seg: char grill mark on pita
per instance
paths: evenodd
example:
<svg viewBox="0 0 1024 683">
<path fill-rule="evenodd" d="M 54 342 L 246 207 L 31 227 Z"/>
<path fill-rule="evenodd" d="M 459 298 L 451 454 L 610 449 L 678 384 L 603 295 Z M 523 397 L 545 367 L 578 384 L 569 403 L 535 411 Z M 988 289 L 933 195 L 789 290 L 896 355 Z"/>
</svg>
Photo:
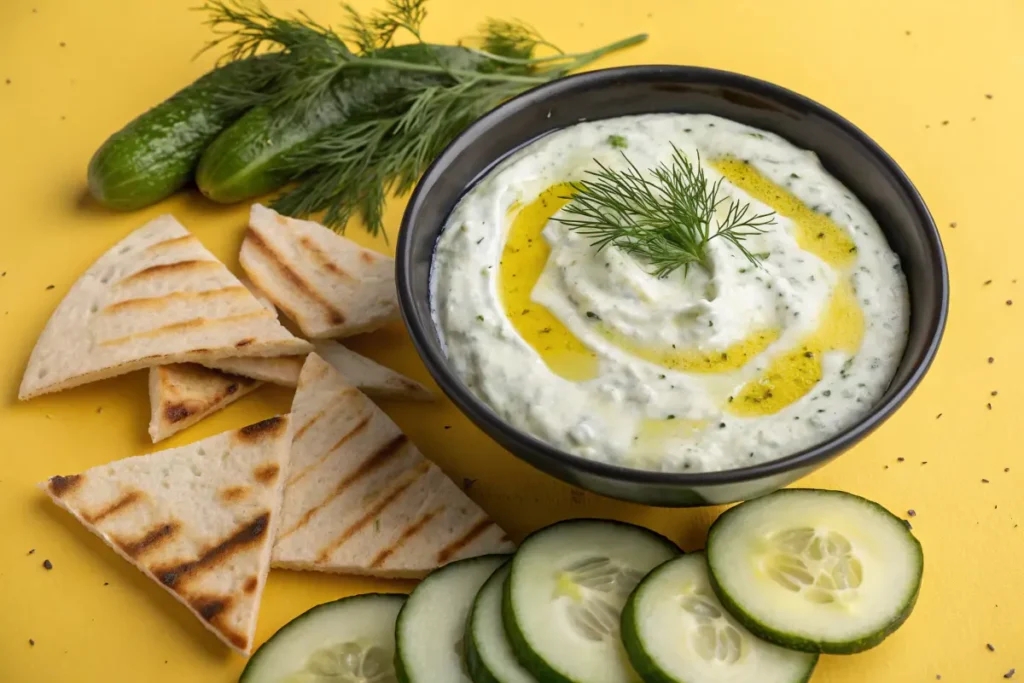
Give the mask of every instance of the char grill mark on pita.
<svg viewBox="0 0 1024 683">
<path fill-rule="evenodd" d="M 18 396 L 25 399 L 156 365 L 223 358 L 229 356 L 271 356 L 306 353 L 312 345 L 291 335 L 242 285 L 239 280 L 171 216 L 162 216 L 141 227 L 106 252 L 79 278 L 51 316 L 32 353 Z"/>
<path fill-rule="evenodd" d="M 149 433 L 154 443 L 166 438 L 198 422 L 258 388 L 261 383 L 248 378 L 225 374 L 196 364 L 187 363 L 156 367 L 149 370 L 149 391 L 151 411 Z"/>
<path fill-rule="evenodd" d="M 125 558 L 174 595 L 227 644 L 245 655 L 251 649 L 258 610 L 277 526 L 283 483 L 280 474 L 287 465 L 291 438 L 290 417 L 276 417 L 233 432 L 227 432 L 184 447 L 109 463 L 76 475 L 51 478 L 42 485 L 52 498 Z"/>
<path fill-rule="evenodd" d="M 389 418 L 363 394 L 347 385 L 339 373 L 316 354 L 310 354 L 303 369 L 292 410 L 297 428 L 283 503 L 281 530 L 274 545 L 273 563 L 282 567 L 386 576 L 418 577 L 447 562 L 475 555 L 510 551 L 514 547 L 504 533 L 439 468 L 428 461 Z"/>
<path fill-rule="evenodd" d="M 373 330 L 398 318 L 393 259 L 364 248 L 316 223 L 284 217 L 256 203 L 252 208 L 249 227 L 239 255 L 240 263 L 253 283 L 310 338 L 340 337 Z"/>
</svg>

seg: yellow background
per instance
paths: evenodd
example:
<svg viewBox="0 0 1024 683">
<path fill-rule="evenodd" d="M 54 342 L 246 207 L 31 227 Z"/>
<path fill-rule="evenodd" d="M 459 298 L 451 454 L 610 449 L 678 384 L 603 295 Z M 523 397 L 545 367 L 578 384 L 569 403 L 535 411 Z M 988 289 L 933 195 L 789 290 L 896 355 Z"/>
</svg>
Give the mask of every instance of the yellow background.
<svg viewBox="0 0 1024 683">
<path fill-rule="evenodd" d="M 649 43 L 606 60 L 603 65 L 658 62 L 713 66 L 759 76 L 815 98 L 855 122 L 892 154 L 917 184 L 941 227 L 952 277 L 952 307 L 946 338 L 933 369 L 911 400 L 875 435 L 801 484 L 844 489 L 873 498 L 902 516 L 915 509 L 914 531 L 925 546 L 926 570 L 920 601 L 908 624 L 879 648 L 857 656 L 822 658 L 813 683 L 996 681 L 1013 666 L 1024 676 L 1024 570 L 1024 464 L 1021 460 L 1024 362 L 1019 343 L 1024 326 L 1024 222 L 1019 209 L 1024 177 L 1024 5 L 1018 0 L 626 0 L 581 2 L 430 0 L 427 36 L 440 42 L 467 35 L 484 16 L 526 19 L 567 50 L 585 49 L 640 31 L 651 32 Z M 191 59 L 209 35 L 187 0 L 148 2 L 137 0 L 0 0 L 0 280 L 0 681 L 234 681 L 243 665 L 180 606 L 44 498 L 33 484 L 55 473 L 67 473 L 149 450 L 145 372 L 18 404 L 15 391 L 34 341 L 57 302 L 89 264 L 122 236 L 162 212 L 172 212 L 233 269 L 248 208 L 213 206 L 191 191 L 140 212 L 113 215 L 86 198 L 83 176 L 90 155 L 109 133 L 205 71 L 213 56 Z M 609 501 L 571 488 L 532 470 L 492 444 L 447 403 L 386 407 L 423 450 L 456 478 L 477 479 L 470 493 L 516 537 L 548 522 L 570 516 L 609 515 L 652 526 L 690 549 L 699 548 L 716 510 L 658 510 Z M 315 603 L 360 591 L 405 589 L 409 585 L 275 570 L 271 575 L 260 615 L 259 641 Z M 166 443 L 173 447 L 289 409 L 289 391 L 267 387 Z M 425 382 L 429 381 L 400 326 L 354 341 L 354 347 Z M 326 23 L 341 20 L 334 0 L 274 1 L 276 10 L 305 9 Z M 397 228 L 403 202 L 394 201 L 387 216 L 392 232 Z"/>
</svg>

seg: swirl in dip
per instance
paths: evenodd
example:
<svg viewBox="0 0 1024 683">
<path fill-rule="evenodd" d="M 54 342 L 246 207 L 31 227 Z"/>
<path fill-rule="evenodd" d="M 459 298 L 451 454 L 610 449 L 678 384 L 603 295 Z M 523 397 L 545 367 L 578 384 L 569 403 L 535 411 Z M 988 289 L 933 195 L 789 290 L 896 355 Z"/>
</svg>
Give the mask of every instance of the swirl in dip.
<svg viewBox="0 0 1024 683">
<path fill-rule="evenodd" d="M 869 211 L 822 167 L 816 156 L 773 134 L 710 115 L 662 114 L 626 117 L 578 124 L 535 141 L 504 160 L 464 196 L 449 218 L 436 247 L 431 284 L 433 314 L 452 367 L 471 390 L 510 423 L 550 443 L 585 457 L 631 467 L 669 471 L 709 471 L 740 467 L 792 454 L 834 435 L 864 416 L 885 390 L 904 351 L 910 313 L 906 281 L 899 262 Z M 776 212 L 774 224 L 742 243 L 760 262 L 754 266 L 729 239 L 711 239 L 707 245 L 707 267 L 694 266 L 657 279 L 644 261 L 613 246 L 597 251 L 587 238 L 555 220 L 573 190 L 567 183 L 583 181 L 598 161 L 615 170 L 630 161 L 644 171 L 671 159 L 673 144 L 696 164 L 698 157 L 710 181 L 725 177 L 719 195 L 749 203 L 755 213 Z"/>
</svg>

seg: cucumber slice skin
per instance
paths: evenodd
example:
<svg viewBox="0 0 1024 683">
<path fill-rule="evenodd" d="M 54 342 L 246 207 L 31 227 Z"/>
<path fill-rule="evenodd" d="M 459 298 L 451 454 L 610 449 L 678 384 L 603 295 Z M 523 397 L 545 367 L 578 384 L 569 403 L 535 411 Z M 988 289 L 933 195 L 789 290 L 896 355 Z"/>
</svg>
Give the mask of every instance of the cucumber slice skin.
<svg viewBox="0 0 1024 683">
<path fill-rule="evenodd" d="M 795 488 L 780 490 L 755 500 L 762 500 L 766 498 L 807 493 L 824 494 L 854 498 L 893 519 L 905 528 L 906 539 L 915 553 L 917 582 L 912 594 L 899 612 L 885 627 L 858 639 L 846 640 L 810 639 L 780 630 L 762 622 L 746 611 L 728 592 L 721 584 L 713 569 L 713 565 L 709 567 L 709 577 L 712 588 L 724 608 L 749 631 L 762 639 L 785 648 L 804 652 L 841 655 L 859 653 L 877 646 L 903 625 L 912 613 L 919 595 L 924 568 L 923 550 L 920 543 L 894 514 L 878 503 L 847 492 L 822 489 Z M 707 542 L 707 550 L 710 555 L 721 531 L 728 524 L 730 517 L 746 503 L 741 503 L 723 513 L 710 527 Z"/>
<path fill-rule="evenodd" d="M 655 579 L 662 572 L 669 570 L 671 565 L 681 558 L 674 558 L 653 569 L 635 589 L 628 599 L 622 615 L 622 640 L 631 664 L 645 683 L 701 683 L 697 681 L 686 681 L 672 676 L 657 665 L 655 657 L 645 649 L 638 625 L 638 616 L 636 612 L 639 596 L 645 583 Z M 814 653 L 805 676 L 799 679 L 794 679 L 793 683 L 809 683 L 819 658 L 818 653 Z M 700 554 L 688 554 L 687 559 Z"/>
<path fill-rule="evenodd" d="M 465 657 L 467 668 L 474 683 L 508 683 L 501 675 L 490 667 L 482 653 L 477 631 L 474 625 L 483 607 L 483 602 L 496 582 L 501 581 L 497 588 L 501 597 L 504 593 L 504 582 L 508 575 L 509 561 L 496 569 L 481 588 L 467 619 L 465 642 Z M 521 681 L 527 677 L 532 678 L 528 673 L 520 672 L 524 674 L 515 679 Z M 502 609 L 499 603 L 499 616 Z"/>
<path fill-rule="evenodd" d="M 315 618 L 324 612 L 330 611 L 346 604 L 351 604 L 358 601 L 382 599 L 395 602 L 396 605 L 403 604 L 407 598 L 405 594 L 391 593 L 368 593 L 343 598 L 316 606 L 294 618 L 283 626 L 261 645 L 249 659 L 239 678 L 239 683 L 256 683 L 262 674 L 263 660 L 273 656 L 273 649 L 272 644 L 277 637 L 286 633 L 290 628 L 308 620 Z"/>
<path fill-rule="evenodd" d="M 415 678 L 405 663 L 407 656 L 403 651 L 402 640 L 403 623 L 411 617 L 409 606 L 412 600 L 408 600 L 402 608 L 396 621 L 395 655 L 394 660 L 396 677 L 400 683 L 424 683 Z M 417 587 L 423 586 L 434 577 L 441 573 L 453 570 L 457 571 L 460 566 L 485 562 L 491 563 L 502 560 L 495 568 L 496 569 L 506 563 L 511 555 L 489 554 L 465 559 L 450 563 L 432 571 Z"/>
<path fill-rule="evenodd" d="M 513 557 L 512 566 L 503 588 L 502 605 L 502 618 L 505 631 L 513 650 L 523 667 L 541 683 L 587 683 L 569 678 L 555 669 L 545 660 L 533 651 L 525 635 L 516 622 L 511 588 L 515 571 L 515 557 Z M 555 523 L 532 533 L 520 544 L 520 552 L 527 547 L 532 536 L 557 528 L 562 528 L 581 523 L 599 523 L 619 526 L 644 532 L 650 536 L 661 541 L 675 553 L 682 554 L 682 550 L 668 538 L 649 529 L 614 520 L 591 518 L 578 518 Z"/>
</svg>

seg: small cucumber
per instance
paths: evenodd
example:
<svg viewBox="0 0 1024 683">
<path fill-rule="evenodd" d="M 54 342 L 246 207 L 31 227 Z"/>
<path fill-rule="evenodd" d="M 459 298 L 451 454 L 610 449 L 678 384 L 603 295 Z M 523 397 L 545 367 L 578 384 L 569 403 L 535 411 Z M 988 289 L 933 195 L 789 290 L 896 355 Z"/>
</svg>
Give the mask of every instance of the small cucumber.
<svg viewBox="0 0 1024 683">
<path fill-rule="evenodd" d="M 726 612 L 710 588 L 705 553 L 697 552 L 673 559 L 656 568 L 639 584 L 630 597 L 623 612 L 622 623 L 623 642 L 631 662 L 643 680 L 649 683 L 735 683 L 739 681 L 756 681 L 760 683 L 808 683 L 819 655 L 787 650 L 755 637 Z"/>
<path fill-rule="evenodd" d="M 478 591 L 495 570 L 508 560 L 508 555 L 487 555 L 454 562 L 433 571 L 414 589 L 398 617 L 396 628 L 396 670 L 399 683 L 472 683 L 467 672 L 464 659 L 464 640 L 467 617 Z"/>
<path fill-rule="evenodd" d="M 375 683 L 396 683 L 393 660 L 395 649 L 395 622 L 407 596 L 396 594 L 366 594 L 341 599 L 317 606 L 300 615 L 281 628 L 253 654 L 241 675 L 238 683 L 314 683 L 320 681 L 371 681 Z"/>
<path fill-rule="evenodd" d="M 902 520 L 870 500 L 839 491 L 789 488 L 739 505 L 722 514 L 709 530 L 707 554 L 712 586 L 723 606 L 750 631 L 765 640 L 795 650 L 836 654 L 856 653 L 879 644 L 908 618 L 916 601 L 923 573 L 923 550 Z"/>
<path fill-rule="evenodd" d="M 256 107 L 219 135 L 202 154 L 196 174 L 196 184 L 204 195 L 218 203 L 233 203 L 256 197 L 281 187 L 294 177 L 286 164 L 288 155 L 294 153 L 329 128 L 347 123 L 396 114 L 401 95 L 433 85 L 444 85 L 453 81 L 449 75 L 382 69 L 364 69 L 347 73 L 330 93 L 296 115 L 295 111 Z M 490 68 L 492 61 L 465 48 L 422 44 L 386 48 L 376 53 L 379 58 L 419 63 L 440 63 L 448 68 L 468 70 Z"/>
<path fill-rule="evenodd" d="M 88 168 L 88 185 L 91 195 L 105 207 L 123 210 L 133 210 L 153 204 L 172 194 L 191 180 L 203 150 L 228 126 L 242 115 L 244 108 L 221 100 L 217 93 L 242 84 L 247 88 L 261 89 L 267 85 L 267 61 L 279 59 L 278 55 L 266 55 L 230 63 L 213 70 L 161 103 L 136 118 L 106 140 L 91 158 Z"/>
<path fill-rule="evenodd" d="M 505 584 L 502 609 L 505 631 L 517 659 L 537 680 L 546 683 L 635 683 L 639 679 L 627 658 L 620 636 L 621 612 L 629 595 L 644 576 L 655 567 L 679 555 L 681 551 L 669 540 L 650 530 L 624 523 L 592 519 L 563 521 L 536 532 L 525 540 L 512 560 L 510 574 Z"/>
</svg>

